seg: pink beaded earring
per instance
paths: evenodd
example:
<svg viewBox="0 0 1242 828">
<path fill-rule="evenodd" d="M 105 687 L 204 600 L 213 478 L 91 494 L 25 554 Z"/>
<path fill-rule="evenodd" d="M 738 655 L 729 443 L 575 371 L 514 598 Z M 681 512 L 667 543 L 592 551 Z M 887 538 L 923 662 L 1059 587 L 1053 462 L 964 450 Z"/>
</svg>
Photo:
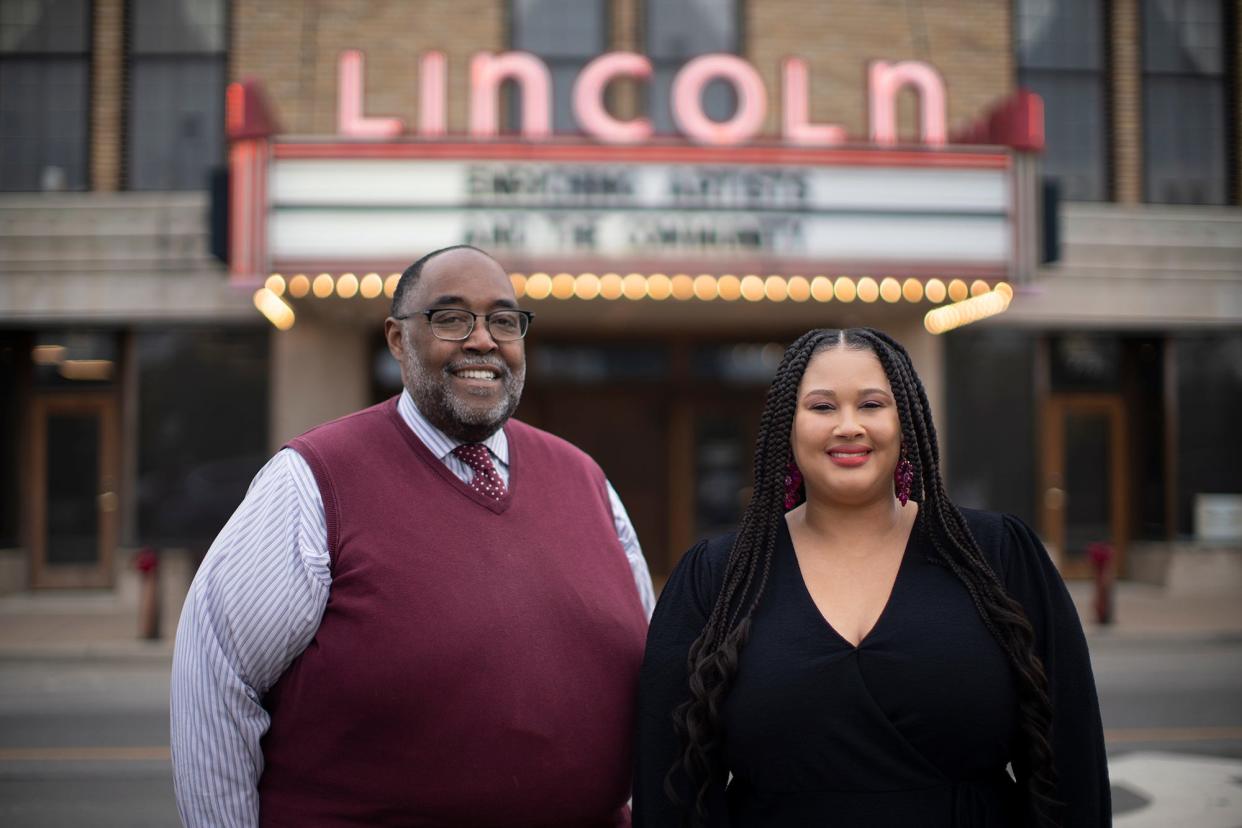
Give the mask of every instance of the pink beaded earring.
<svg viewBox="0 0 1242 828">
<path fill-rule="evenodd" d="M 802 477 L 799 469 L 792 457 L 788 463 L 784 480 L 784 503 L 786 511 L 793 509 L 799 502 L 798 495 L 802 485 Z"/>
<path fill-rule="evenodd" d="M 903 446 L 901 458 L 894 471 L 894 479 L 896 495 L 902 506 L 906 505 L 910 497 L 912 484 L 914 476 L 913 464 L 907 459 L 905 450 Z"/>
</svg>

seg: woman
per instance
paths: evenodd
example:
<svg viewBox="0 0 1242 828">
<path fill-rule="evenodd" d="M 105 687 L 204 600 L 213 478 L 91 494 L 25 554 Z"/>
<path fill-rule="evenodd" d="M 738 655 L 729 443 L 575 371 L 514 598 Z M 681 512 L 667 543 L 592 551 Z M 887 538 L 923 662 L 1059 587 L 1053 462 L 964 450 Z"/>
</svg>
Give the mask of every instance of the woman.
<svg viewBox="0 0 1242 828">
<path fill-rule="evenodd" d="M 636 826 L 708 825 L 1010 828 L 1021 825 L 1109 826 L 1109 787 L 1097 698 L 1081 627 L 1062 581 L 1033 532 L 1015 517 L 956 508 L 945 494 L 930 407 L 904 347 L 880 331 L 865 329 L 810 331 L 789 347 L 768 393 L 756 448 L 754 493 L 736 534 L 698 544 L 685 555 L 663 591 L 652 621 L 641 679 L 634 807 Z"/>
</svg>

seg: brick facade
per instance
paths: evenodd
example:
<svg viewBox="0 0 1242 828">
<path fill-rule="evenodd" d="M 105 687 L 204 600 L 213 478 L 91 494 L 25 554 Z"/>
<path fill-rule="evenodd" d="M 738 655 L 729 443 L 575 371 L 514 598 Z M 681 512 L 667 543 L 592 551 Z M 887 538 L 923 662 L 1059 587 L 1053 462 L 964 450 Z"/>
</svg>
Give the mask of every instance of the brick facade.
<svg viewBox="0 0 1242 828">
<path fill-rule="evenodd" d="M 336 132 L 337 56 L 346 49 L 362 49 L 366 56 L 366 114 L 400 116 L 412 131 L 417 125 L 419 54 L 437 48 L 448 55 L 448 120 L 450 132 L 463 133 L 467 125 L 469 57 L 478 51 L 508 49 L 508 0 L 427 0 L 420 2 L 349 0 L 232 0 L 229 66 L 231 79 L 256 78 L 263 82 L 284 133 L 330 135 Z M 866 66 L 870 60 L 923 59 L 939 69 L 947 84 L 949 128 L 971 121 L 1015 88 L 1012 4 L 985 0 L 913 5 L 901 0 L 829 4 L 811 0 L 740 0 L 742 53 L 761 72 L 770 99 L 764 134 L 777 135 L 780 122 L 780 59 L 800 55 L 811 63 L 811 120 L 842 124 L 852 138 L 866 140 Z M 1143 202 L 1141 0 L 1111 0 L 1108 6 L 1108 113 L 1110 196 L 1119 204 Z M 94 0 L 90 169 L 93 189 L 107 192 L 123 188 L 124 82 L 124 0 Z M 644 51 L 644 0 L 611 0 L 608 12 L 610 49 Z M 639 84 L 621 81 L 609 88 L 609 108 L 622 119 L 639 115 L 644 97 Z M 1242 203 L 1242 130 L 1233 129 L 1230 164 L 1234 203 Z M 1230 0 L 1235 72 L 1242 64 L 1242 0 Z M 917 117 L 912 94 L 902 96 L 899 125 L 903 137 L 913 136 Z M 1242 84 L 1235 78 L 1227 86 L 1233 96 L 1231 115 L 1242 111 Z"/>
<path fill-rule="evenodd" d="M 91 65 L 90 158 L 90 187 L 96 191 L 111 192 L 121 188 L 123 145 L 122 141 L 124 108 L 123 104 L 124 0 L 95 0 L 93 7 L 93 37 Z"/>
<path fill-rule="evenodd" d="M 912 4 L 899 0 L 874 0 L 866 3 L 828 4 L 811 0 L 768 0 L 743 4 L 744 53 L 764 77 L 770 102 L 766 131 L 775 135 L 779 128 L 780 60 L 793 55 L 810 61 L 811 115 L 815 122 L 826 121 L 843 125 L 850 137 L 867 137 L 866 68 L 870 60 L 927 60 L 940 71 L 947 85 L 949 128 L 977 118 L 988 106 L 1012 92 L 1014 79 L 1010 12 L 1007 4 L 983 0 L 967 0 L 951 4 Z M 903 96 L 899 125 L 903 136 L 913 135 L 916 115 L 910 94 Z"/>
<path fill-rule="evenodd" d="M 1120 204 L 1136 204 L 1143 202 L 1142 100 L 1142 72 L 1140 46 L 1140 23 L 1139 0 L 1113 0 L 1111 7 L 1110 33 L 1111 113 L 1111 158 L 1112 198 Z"/>
<path fill-rule="evenodd" d="M 233 80 L 252 77 L 261 80 L 283 131 L 294 134 L 331 134 L 336 133 L 337 59 L 342 50 L 359 49 L 365 53 L 365 103 L 367 115 L 402 117 L 410 130 L 417 125 L 418 87 L 417 61 L 420 54 L 435 49 L 445 52 L 448 60 L 448 124 L 450 132 L 464 131 L 467 121 L 469 57 L 479 50 L 503 51 L 506 47 L 506 3 L 502 0 L 453 0 L 449 2 L 371 2 L 364 0 L 306 3 L 301 0 L 235 0 L 233 7 L 233 46 L 231 72 Z"/>
</svg>

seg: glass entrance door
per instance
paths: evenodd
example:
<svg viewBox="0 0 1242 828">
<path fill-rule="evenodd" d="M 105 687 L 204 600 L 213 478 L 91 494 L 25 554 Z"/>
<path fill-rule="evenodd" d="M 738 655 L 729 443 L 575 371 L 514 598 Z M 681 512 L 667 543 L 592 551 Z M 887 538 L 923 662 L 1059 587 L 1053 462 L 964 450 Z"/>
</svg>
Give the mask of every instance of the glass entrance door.
<svg viewBox="0 0 1242 828">
<path fill-rule="evenodd" d="M 1044 422 L 1043 494 L 1044 535 L 1066 578 L 1090 576 L 1089 547 L 1096 542 L 1109 543 L 1115 551 L 1117 572 L 1122 572 L 1127 539 L 1128 507 L 1126 493 L 1125 412 L 1120 396 L 1109 394 L 1053 394 L 1048 400 Z"/>
<path fill-rule="evenodd" d="M 118 442 L 116 401 L 110 393 L 42 394 L 35 397 L 32 404 L 30 498 L 33 587 L 110 587 L 118 514 Z"/>
</svg>

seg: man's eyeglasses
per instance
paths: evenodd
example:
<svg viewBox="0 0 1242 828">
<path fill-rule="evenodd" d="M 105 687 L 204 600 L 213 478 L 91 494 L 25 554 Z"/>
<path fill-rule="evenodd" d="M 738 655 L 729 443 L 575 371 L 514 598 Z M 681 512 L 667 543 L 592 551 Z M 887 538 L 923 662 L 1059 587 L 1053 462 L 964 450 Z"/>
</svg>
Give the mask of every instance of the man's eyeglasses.
<svg viewBox="0 0 1242 828">
<path fill-rule="evenodd" d="M 399 320 L 404 320 L 420 314 L 427 318 L 433 335 L 442 340 L 459 341 L 467 339 L 474 329 L 476 318 L 483 318 L 491 337 L 498 342 L 516 341 L 524 338 L 528 331 L 534 312 L 514 309 L 497 310 L 486 314 L 476 314 L 462 309 L 434 308 L 392 317 Z"/>
</svg>

